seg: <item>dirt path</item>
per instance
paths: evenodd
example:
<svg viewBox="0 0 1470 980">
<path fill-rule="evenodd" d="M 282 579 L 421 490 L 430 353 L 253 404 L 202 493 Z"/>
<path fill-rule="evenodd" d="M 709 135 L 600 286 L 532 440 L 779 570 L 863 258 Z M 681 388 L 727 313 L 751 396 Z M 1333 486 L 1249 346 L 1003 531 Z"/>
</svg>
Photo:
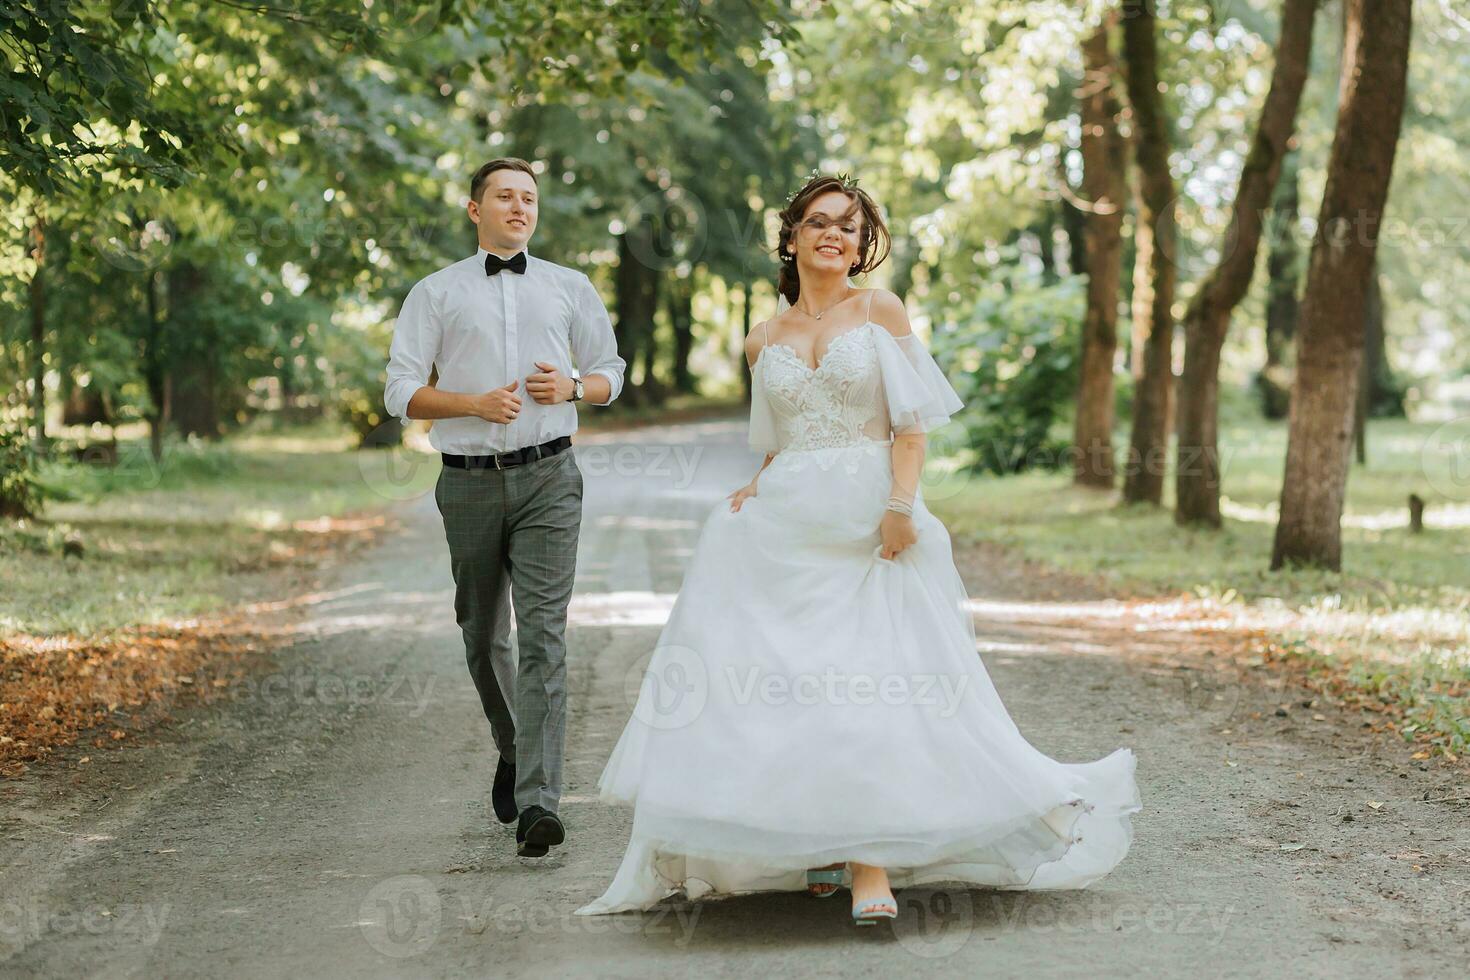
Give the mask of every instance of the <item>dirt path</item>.
<svg viewBox="0 0 1470 980">
<path fill-rule="evenodd" d="M 600 893 L 621 858 L 631 814 L 595 802 L 594 782 L 629 712 L 642 660 L 655 641 L 707 509 L 752 472 L 740 422 L 711 422 L 584 438 L 577 449 L 588 484 L 571 638 L 572 708 L 564 814 L 571 842 L 539 863 L 514 857 L 513 831 L 494 822 L 487 799 L 494 755 L 462 661 L 441 527 L 430 495 L 400 505 L 401 532 L 323 574 L 317 592 L 296 605 L 261 611 L 262 622 L 296 636 L 253 681 L 223 703 L 185 713 L 151 745 L 93 754 L 89 766 L 56 766 L 0 786 L 0 976 L 364 976 L 901 975 L 935 968 L 946 973 L 1259 976 L 1458 976 L 1470 960 L 1470 792 L 1462 777 L 1362 730 L 1363 718 L 1304 700 L 1311 695 L 1202 650 L 1206 638 L 1176 626 L 1160 629 L 1084 583 L 1044 575 L 982 547 L 958 555 L 975 601 L 984 658 L 1020 728 L 1036 746 L 1064 760 L 1094 759 L 1123 744 L 1136 749 L 1144 807 L 1129 858 L 1093 890 L 1049 894 L 930 889 L 899 893 L 904 913 L 894 929 L 854 935 L 843 901 L 815 902 L 801 896 L 751 897 L 639 916 L 576 918 L 571 910 Z"/>
</svg>

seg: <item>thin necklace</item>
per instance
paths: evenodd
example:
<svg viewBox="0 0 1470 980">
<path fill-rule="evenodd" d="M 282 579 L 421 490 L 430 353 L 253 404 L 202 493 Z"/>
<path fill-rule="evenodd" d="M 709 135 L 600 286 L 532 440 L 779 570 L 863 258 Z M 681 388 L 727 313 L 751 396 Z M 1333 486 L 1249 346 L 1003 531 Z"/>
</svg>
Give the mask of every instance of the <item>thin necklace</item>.
<svg viewBox="0 0 1470 980">
<path fill-rule="evenodd" d="M 798 305 L 796 308 L 813 319 L 820 320 L 826 312 L 843 302 L 849 297 L 851 290 L 848 290 L 841 298 L 820 312 L 813 314 Z"/>
</svg>

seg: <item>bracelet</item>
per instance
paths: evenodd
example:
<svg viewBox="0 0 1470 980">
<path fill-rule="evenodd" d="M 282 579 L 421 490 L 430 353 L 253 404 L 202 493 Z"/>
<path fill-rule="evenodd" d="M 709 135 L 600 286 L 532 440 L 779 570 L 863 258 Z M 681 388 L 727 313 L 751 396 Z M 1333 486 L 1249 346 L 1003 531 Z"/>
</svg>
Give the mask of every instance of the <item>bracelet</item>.
<svg viewBox="0 0 1470 980">
<path fill-rule="evenodd" d="M 908 516 L 912 516 L 912 502 L 904 499 L 896 495 L 890 497 L 887 503 L 886 509 L 892 511 Z"/>
</svg>

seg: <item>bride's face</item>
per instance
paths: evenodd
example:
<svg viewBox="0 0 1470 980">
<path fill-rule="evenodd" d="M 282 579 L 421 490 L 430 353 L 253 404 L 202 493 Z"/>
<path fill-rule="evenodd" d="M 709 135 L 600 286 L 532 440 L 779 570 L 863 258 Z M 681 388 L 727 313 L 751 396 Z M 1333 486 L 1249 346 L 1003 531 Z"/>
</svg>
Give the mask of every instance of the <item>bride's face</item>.
<svg viewBox="0 0 1470 980">
<path fill-rule="evenodd" d="M 832 191 L 818 196 L 809 203 L 801 221 L 796 227 L 793 237 L 798 262 L 817 272 L 845 272 L 859 262 L 863 216 L 853 200 L 840 192 Z"/>
</svg>

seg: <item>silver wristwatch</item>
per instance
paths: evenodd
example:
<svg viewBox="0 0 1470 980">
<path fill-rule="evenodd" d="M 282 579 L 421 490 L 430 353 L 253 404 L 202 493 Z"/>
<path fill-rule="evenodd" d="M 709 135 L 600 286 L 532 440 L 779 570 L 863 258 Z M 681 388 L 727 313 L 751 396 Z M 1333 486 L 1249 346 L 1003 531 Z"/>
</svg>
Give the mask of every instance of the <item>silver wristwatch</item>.
<svg viewBox="0 0 1470 980">
<path fill-rule="evenodd" d="M 584 382 L 579 378 L 573 378 L 573 392 L 570 399 L 572 401 L 579 401 L 583 399 L 584 395 Z"/>
</svg>

